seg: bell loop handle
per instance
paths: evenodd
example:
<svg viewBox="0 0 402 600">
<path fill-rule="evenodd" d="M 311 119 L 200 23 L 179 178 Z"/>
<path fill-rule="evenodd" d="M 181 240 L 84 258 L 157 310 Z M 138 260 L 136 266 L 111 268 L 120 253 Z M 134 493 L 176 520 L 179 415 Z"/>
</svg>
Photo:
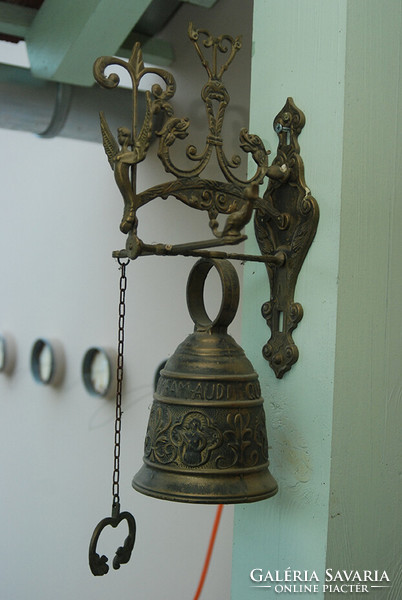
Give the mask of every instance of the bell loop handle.
<svg viewBox="0 0 402 600">
<path fill-rule="evenodd" d="M 194 331 L 198 332 L 209 331 L 225 331 L 235 317 L 239 303 L 239 281 L 237 273 L 232 264 L 226 259 L 201 258 L 193 267 L 189 275 L 186 292 L 187 298 L 187 304 L 190 315 L 195 325 Z M 205 308 L 204 297 L 204 287 L 207 276 L 212 267 L 215 267 L 220 278 L 222 289 L 222 300 L 218 314 L 214 320 L 209 317 Z"/>
</svg>

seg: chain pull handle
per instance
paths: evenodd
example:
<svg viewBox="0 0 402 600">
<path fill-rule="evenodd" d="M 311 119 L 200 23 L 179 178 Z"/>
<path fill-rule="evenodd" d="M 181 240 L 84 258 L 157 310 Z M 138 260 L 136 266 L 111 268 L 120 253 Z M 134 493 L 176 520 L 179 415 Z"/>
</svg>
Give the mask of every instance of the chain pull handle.
<svg viewBox="0 0 402 600">
<path fill-rule="evenodd" d="M 118 338 L 117 361 L 117 368 L 116 377 L 117 381 L 116 392 L 116 400 L 114 444 L 114 464 L 112 488 L 113 503 L 112 504 L 112 515 L 119 510 L 120 502 L 119 491 L 120 469 L 120 442 L 121 436 L 122 396 L 123 374 L 124 350 L 125 314 L 125 298 L 127 285 L 126 268 L 131 260 L 124 261 L 117 259 L 121 269 L 120 282 L 120 290 L 118 320 Z"/>
<path fill-rule="evenodd" d="M 123 366 L 124 344 L 125 306 L 125 298 L 127 283 L 126 270 L 129 260 L 123 262 L 119 257 L 118 262 L 121 267 L 118 330 L 118 341 L 116 403 L 114 443 L 114 463 L 112 487 L 112 509 L 111 516 L 101 520 L 94 530 L 89 547 L 89 563 L 91 571 L 97 577 L 105 574 L 109 571 L 108 558 L 104 555 L 100 556 L 96 550 L 98 540 L 104 528 L 109 525 L 115 528 L 125 519 L 128 526 L 128 534 L 123 545 L 117 549 L 113 562 L 113 569 L 119 569 L 121 564 L 125 564 L 129 561 L 134 546 L 136 533 L 136 523 L 134 517 L 128 512 L 120 512 L 120 491 L 119 487 L 120 475 L 120 454 L 122 403 Z"/>
</svg>

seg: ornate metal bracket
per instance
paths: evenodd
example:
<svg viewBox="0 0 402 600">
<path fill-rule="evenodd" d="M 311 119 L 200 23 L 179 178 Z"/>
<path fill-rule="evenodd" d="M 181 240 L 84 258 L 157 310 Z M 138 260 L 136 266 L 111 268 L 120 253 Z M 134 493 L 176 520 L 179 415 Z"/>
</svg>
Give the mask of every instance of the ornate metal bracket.
<svg viewBox="0 0 402 600">
<path fill-rule="evenodd" d="M 173 76 L 165 70 L 145 68 L 140 47 L 137 43 L 128 62 L 114 57 L 100 57 L 94 63 L 94 75 L 99 84 L 108 89 L 118 86 L 119 78 L 115 73 L 105 76 L 107 66 L 122 66 L 130 75 L 133 88 L 133 116 L 131 128 L 119 128 L 117 142 L 102 112 L 100 117 L 104 147 L 124 202 L 124 210 L 120 228 L 127 236 L 126 249 L 113 252 L 115 257 L 132 259 L 149 255 L 178 255 L 265 262 L 271 286 L 271 298 L 263 307 L 263 314 L 273 334 L 262 351 L 279 379 L 297 361 L 298 351 L 291 334 L 304 314 L 300 304 L 294 302 L 294 291 L 298 274 L 315 234 L 318 220 L 318 207 L 305 183 L 303 163 L 299 153 L 298 137 L 305 122 L 304 116 L 290 98 L 275 119 L 274 126 L 279 137 L 278 154 L 269 167 L 268 154 L 260 137 L 242 128 L 239 136 L 240 148 L 251 155 L 256 165 L 255 173 L 245 181 L 235 174 L 242 160 L 239 155 L 226 158 L 222 133 L 224 115 L 230 99 L 222 78 L 241 46 L 241 38 L 224 35 L 213 37 L 207 30 L 195 29 L 190 23 L 188 35 L 209 77 L 201 92 L 209 127 L 204 149 L 200 152 L 193 144 L 187 147 L 186 156 L 192 167 L 185 169 L 175 165 L 170 155 L 172 144 L 188 137 L 189 119 L 175 117 L 170 102 L 176 87 Z M 173 196 L 190 207 L 207 212 L 213 238 L 173 245 L 167 243 L 147 244 L 138 237 L 138 209 L 154 199 Z M 159 137 L 158 156 L 167 172 L 176 178 L 140 192 L 136 189 L 137 165 L 146 158 L 153 133 Z M 255 230 L 262 256 L 222 252 L 209 248 L 237 244 L 247 238 L 241 231 L 255 212 Z M 137 100 L 140 80 L 149 72 L 159 76 L 163 85 L 155 84 L 146 93 L 146 111 L 142 125 L 138 125 Z M 225 181 L 205 179 L 200 177 L 214 154 Z M 270 181 L 263 198 L 258 196 L 258 187 L 267 177 Z M 154 118 L 159 112 L 164 118 L 162 126 L 155 132 Z M 217 219 L 218 214 L 228 215 L 221 230 Z M 203 51 L 209 51 L 213 56 L 208 60 Z"/>
<path fill-rule="evenodd" d="M 287 178 L 282 183 L 271 179 L 262 200 L 257 203 L 254 223 L 256 236 L 262 255 L 284 252 L 286 262 L 281 266 L 266 264 L 271 288 L 271 299 L 262 306 L 262 313 L 271 330 L 271 337 L 263 349 L 263 355 L 269 362 L 277 377 L 281 378 L 298 359 L 298 349 L 293 340 L 292 333 L 304 315 L 302 305 L 294 301 L 294 292 L 299 272 L 316 232 L 319 216 L 318 206 L 304 180 L 304 166 L 299 151 L 298 137 L 305 123 L 305 116 L 295 105 L 292 98 L 288 98 L 286 104 L 274 119 L 274 128 L 279 137 L 278 152 L 272 163 L 287 172 Z"/>
</svg>

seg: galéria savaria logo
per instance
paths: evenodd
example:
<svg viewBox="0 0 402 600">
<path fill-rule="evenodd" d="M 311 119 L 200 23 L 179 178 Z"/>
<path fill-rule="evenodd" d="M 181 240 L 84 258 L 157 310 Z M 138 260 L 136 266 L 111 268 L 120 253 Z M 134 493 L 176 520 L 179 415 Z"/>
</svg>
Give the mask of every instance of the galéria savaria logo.
<svg viewBox="0 0 402 600">
<path fill-rule="evenodd" d="M 316 593 L 320 592 L 349 594 L 354 593 L 367 593 L 374 592 L 379 589 L 391 587 L 390 579 L 386 571 L 376 570 L 337 570 L 330 568 L 326 569 L 324 579 L 320 579 L 316 571 L 298 570 L 292 570 L 290 567 L 283 571 L 275 570 L 265 570 L 261 568 L 253 568 L 250 573 L 251 587 L 262 588 L 273 591 L 277 594 L 286 593 Z"/>
</svg>

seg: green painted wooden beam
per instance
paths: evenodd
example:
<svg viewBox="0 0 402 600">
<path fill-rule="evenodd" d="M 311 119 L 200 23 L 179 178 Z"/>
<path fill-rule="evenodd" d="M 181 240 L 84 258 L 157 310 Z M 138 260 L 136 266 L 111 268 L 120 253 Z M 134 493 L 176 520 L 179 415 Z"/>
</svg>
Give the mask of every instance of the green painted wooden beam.
<svg viewBox="0 0 402 600">
<path fill-rule="evenodd" d="M 143 56 L 145 62 L 160 66 L 169 66 L 173 62 L 175 57 L 173 48 L 171 44 L 165 40 L 160 39 L 139 34 L 132 32 L 125 41 L 122 47 L 118 49 L 117 54 L 119 57 L 126 58 L 130 57 L 133 47 L 136 42 L 140 42 Z"/>
<path fill-rule="evenodd" d="M 171 65 L 175 57 L 173 48 L 171 44 L 167 41 L 152 37 L 146 42 L 142 45 L 142 50 L 144 61 L 158 66 L 167 66 Z"/>
<path fill-rule="evenodd" d="M 182 0 L 183 2 L 187 2 L 194 5 L 201 6 L 206 8 L 210 8 L 216 4 L 217 0 Z"/>
<path fill-rule="evenodd" d="M 38 12 L 26 36 L 27 47 L 33 75 L 41 78 L 78 85 L 89 86 L 93 84 L 92 66 L 95 59 L 102 55 L 115 55 L 117 51 L 152 0 L 89 0 L 68 0 L 46 0 Z"/>
<path fill-rule="evenodd" d="M 37 11 L 34 9 L 17 5 L 13 5 L 5 2 L 0 2 L 0 31 L 4 34 L 25 38 L 27 32 L 33 21 Z"/>
</svg>

